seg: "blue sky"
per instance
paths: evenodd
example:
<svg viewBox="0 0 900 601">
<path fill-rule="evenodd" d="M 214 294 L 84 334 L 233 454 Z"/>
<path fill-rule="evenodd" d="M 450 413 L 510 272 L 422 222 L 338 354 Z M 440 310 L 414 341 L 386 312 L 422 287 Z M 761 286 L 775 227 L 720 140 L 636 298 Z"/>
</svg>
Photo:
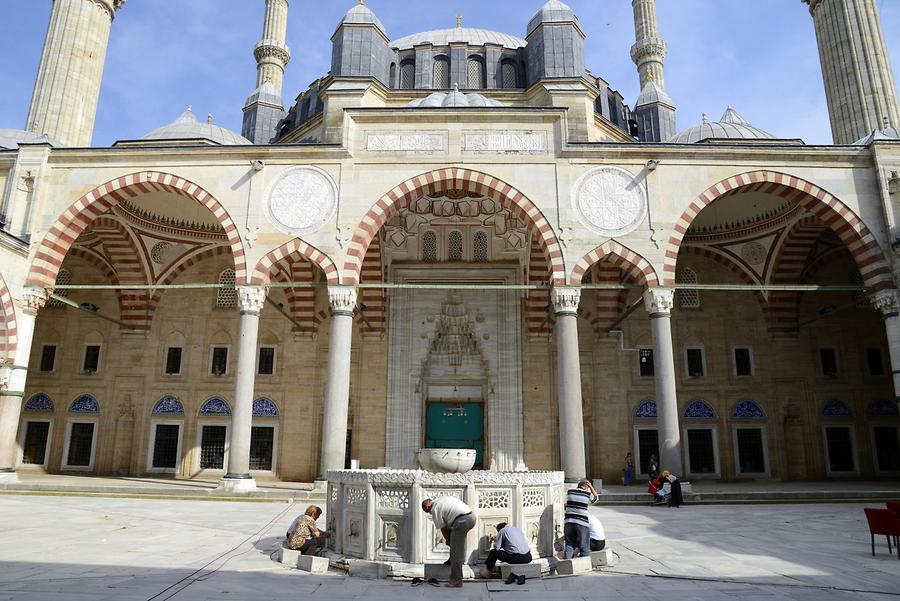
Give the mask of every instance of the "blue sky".
<svg viewBox="0 0 900 601">
<path fill-rule="evenodd" d="M 716 120 L 730 103 L 753 124 L 782 137 L 801 137 L 809 143 L 830 143 L 831 137 L 812 20 L 801 0 L 658 0 L 660 28 L 671 49 L 666 66 L 667 90 L 678 106 L 678 129 L 697 124 L 703 111 Z M 256 81 L 252 48 L 261 34 L 264 0 L 128 0 L 113 26 L 93 144 L 105 146 L 119 139 L 132 139 L 172 120 L 190 104 L 198 115 L 213 114 L 216 123 L 240 131 L 242 105 Z M 23 128 L 50 9 L 51 0 L 4 1 L 0 33 L 0 127 Z M 462 14 L 464 26 L 494 29 L 522 36 L 531 16 L 544 0 L 370 0 L 366 3 L 383 20 L 392 39 L 420 31 L 455 26 L 455 14 Z M 593 73 L 607 79 L 632 105 L 638 93 L 637 75 L 628 55 L 635 34 L 629 0 L 567 0 L 579 16 L 586 34 L 586 63 Z M 340 18 L 356 0 L 291 0 L 288 42 L 294 55 L 285 78 L 286 104 L 330 67 L 331 37 Z M 896 76 L 900 82 L 900 0 L 878 0 Z"/>
</svg>

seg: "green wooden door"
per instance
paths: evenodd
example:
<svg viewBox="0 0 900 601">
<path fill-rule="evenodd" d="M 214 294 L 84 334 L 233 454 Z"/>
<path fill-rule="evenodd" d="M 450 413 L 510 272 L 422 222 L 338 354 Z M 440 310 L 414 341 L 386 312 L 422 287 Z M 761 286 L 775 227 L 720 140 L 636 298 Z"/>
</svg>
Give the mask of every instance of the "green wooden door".
<svg viewBox="0 0 900 601">
<path fill-rule="evenodd" d="M 434 402 L 428 404 L 426 414 L 426 448 L 446 448 L 475 449 L 477 453 L 475 467 L 481 469 L 484 465 L 483 461 L 484 441 L 484 424 L 483 405 L 476 403 L 454 403 Z"/>
</svg>

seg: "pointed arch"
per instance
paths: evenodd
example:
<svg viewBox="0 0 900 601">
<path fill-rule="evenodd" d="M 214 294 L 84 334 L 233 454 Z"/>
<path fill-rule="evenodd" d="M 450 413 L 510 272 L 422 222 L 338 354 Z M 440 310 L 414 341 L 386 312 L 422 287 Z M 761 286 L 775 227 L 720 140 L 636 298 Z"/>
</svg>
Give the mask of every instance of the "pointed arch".
<svg viewBox="0 0 900 601">
<path fill-rule="evenodd" d="M 629 276 L 635 283 L 646 286 L 659 286 L 660 282 L 656 271 L 650 263 L 640 255 L 632 251 L 614 240 L 609 240 L 588 253 L 576 264 L 572 271 L 570 285 L 579 286 L 584 278 L 584 274 L 596 263 L 606 260 L 617 266 Z"/>
<path fill-rule="evenodd" d="M 17 344 L 17 325 L 15 311 L 11 295 L 3 277 L 0 274 L 0 309 L 2 309 L 2 316 L 0 316 L 0 362 L 14 360 Z"/>
<path fill-rule="evenodd" d="M 852 255 L 867 286 L 873 291 L 893 287 L 891 271 L 877 240 L 858 215 L 832 194 L 806 180 L 775 171 L 760 170 L 737 175 L 723 180 L 710 187 L 696 198 L 683 213 L 675 224 L 666 252 L 663 277 L 665 285 L 674 284 L 678 254 L 683 239 L 694 220 L 704 208 L 721 198 L 747 192 L 758 192 L 778 196 L 797 204 L 819 219 L 821 224 L 835 231 Z"/>
<path fill-rule="evenodd" d="M 324 273 L 329 284 L 338 284 L 340 279 L 336 265 L 330 257 L 299 238 L 295 238 L 266 254 L 255 266 L 250 283 L 266 285 L 270 282 L 274 273 L 273 266 L 293 254 L 300 255 L 317 266 Z"/>
<path fill-rule="evenodd" d="M 237 228 L 225 208 L 207 191 L 193 182 L 169 173 L 150 171 L 142 171 L 119 177 L 93 189 L 67 208 L 58 218 L 55 224 L 51 226 L 41 242 L 31 263 L 25 285 L 47 288 L 52 287 L 58 271 L 75 240 L 93 221 L 120 203 L 152 192 L 167 192 L 196 201 L 208 208 L 219 222 L 228 239 L 234 260 L 238 283 L 246 281 L 247 271 L 244 247 Z"/>
<path fill-rule="evenodd" d="M 425 195 L 432 195 L 451 190 L 458 190 L 479 194 L 498 202 L 501 206 L 526 223 L 537 239 L 550 264 L 549 278 L 551 283 L 564 285 L 566 281 L 566 272 L 562 249 L 553 228 L 535 204 L 516 189 L 499 179 L 487 174 L 462 168 L 446 168 L 422 174 L 408 180 L 387 193 L 369 210 L 358 225 L 350 242 L 342 274 L 342 282 L 346 285 L 357 285 L 360 281 L 362 264 L 368 248 L 384 224 L 401 210 Z"/>
</svg>

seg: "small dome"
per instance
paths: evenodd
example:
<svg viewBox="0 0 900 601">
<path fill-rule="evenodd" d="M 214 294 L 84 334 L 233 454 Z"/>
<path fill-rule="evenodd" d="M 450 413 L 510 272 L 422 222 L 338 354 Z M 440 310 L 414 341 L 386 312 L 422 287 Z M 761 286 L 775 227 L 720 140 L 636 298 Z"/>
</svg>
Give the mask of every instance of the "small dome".
<svg viewBox="0 0 900 601">
<path fill-rule="evenodd" d="M 0 148 L 5 149 L 17 149 L 20 143 L 29 143 L 33 144 L 46 143 L 55 146 L 59 146 L 59 144 L 52 140 L 45 134 L 37 134 L 23 130 L 11 129 L 4 129 L 0 128 Z"/>
<path fill-rule="evenodd" d="M 190 107 L 173 122 L 153 131 L 141 137 L 141 141 L 188 140 L 201 140 L 218 145 L 253 145 L 250 141 L 235 132 L 223 127 L 213 124 L 210 117 L 206 123 L 202 123 L 198 120 Z"/>
<path fill-rule="evenodd" d="M 447 46 L 452 42 L 463 42 L 473 46 L 483 46 L 490 43 L 500 45 L 508 49 L 518 49 L 526 46 L 527 42 L 523 39 L 511 35 L 484 29 L 458 27 L 456 28 L 429 31 L 413 34 L 390 42 L 391 47 L 400 50 L 412 49 L 416 45 L 428 43 L 434 46 Z"/>
<path fill-rule="evenodd" d="M 659 87 L 651 78 L 644 86 L 636 103 L 636 107 L 640 107 L 657 103 L 664 104 L 668 106 L 674 107 L 673 100 L 663 91 Z"/>
<path fill-rule="evenodd" d="M 669 143 L 682 144 L 692 144 L 711 139 L 755 140 L 768 139 L 776 139 L 773 135 L 752 125 L 737 113 L 730 105 L 720 120 L 716 122 L 709 122 L 705 114 L 701 124 L 683 131 L 668 141 Z"/>
<path fill-rule="evenodd" d="M 387 31 L 383 23 L 368 7 L 363 4 L 359 4 L 348 11 L 338 25 L 338 28 L 346 24 L 361 25 L 374 25 L 380 29 L 383 33 Z"/>
<path fill-rule="evenodd" d="M 472 93 L 467 94 L 459 91 L 457 86 L 453 91 L 448 93 L 444 92 L 440 92 L 434 93 L 423 99 L 419 99 L 411 102 L 406 107 L 413 108 L 436 108 L 499 107 L 506 106 L 498 101 L 488 98 L 482 94 Z"/>
<path fill-rule="evenodd" d="M 576 14 L 568 5 L 558 0 L 549 0 L 532 18 L 528 24 L 527 33 L 529 35 L 543 23 L 564 22 L 574 22 L 580 26 L 580 23 Z"/>
<path fill-rule="evenodd" d="M 867 136 L 857 141 L 854 145 L 858 145 L 867 146 L 878 140 L 900 140 L 900 129 L 895 127 L 891 127 L 886 123 L 884 129 L 875 130 Z"/>
</svg>

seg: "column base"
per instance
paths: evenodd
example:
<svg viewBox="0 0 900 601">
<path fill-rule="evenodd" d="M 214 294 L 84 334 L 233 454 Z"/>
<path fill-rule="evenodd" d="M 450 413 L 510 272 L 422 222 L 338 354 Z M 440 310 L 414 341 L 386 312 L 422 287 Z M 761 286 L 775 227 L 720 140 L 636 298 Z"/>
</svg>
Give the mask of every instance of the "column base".
<svg viewBox="0 0 900 601">
<path fill-rule="evenodd" d="M 247 493 L 256 491 L 257 487 L 255 479 L 249 477 L 239 478 L 234 478 L 224 477 L 219 483 L 217 490 L 232 493 Z"/>
</svg>

